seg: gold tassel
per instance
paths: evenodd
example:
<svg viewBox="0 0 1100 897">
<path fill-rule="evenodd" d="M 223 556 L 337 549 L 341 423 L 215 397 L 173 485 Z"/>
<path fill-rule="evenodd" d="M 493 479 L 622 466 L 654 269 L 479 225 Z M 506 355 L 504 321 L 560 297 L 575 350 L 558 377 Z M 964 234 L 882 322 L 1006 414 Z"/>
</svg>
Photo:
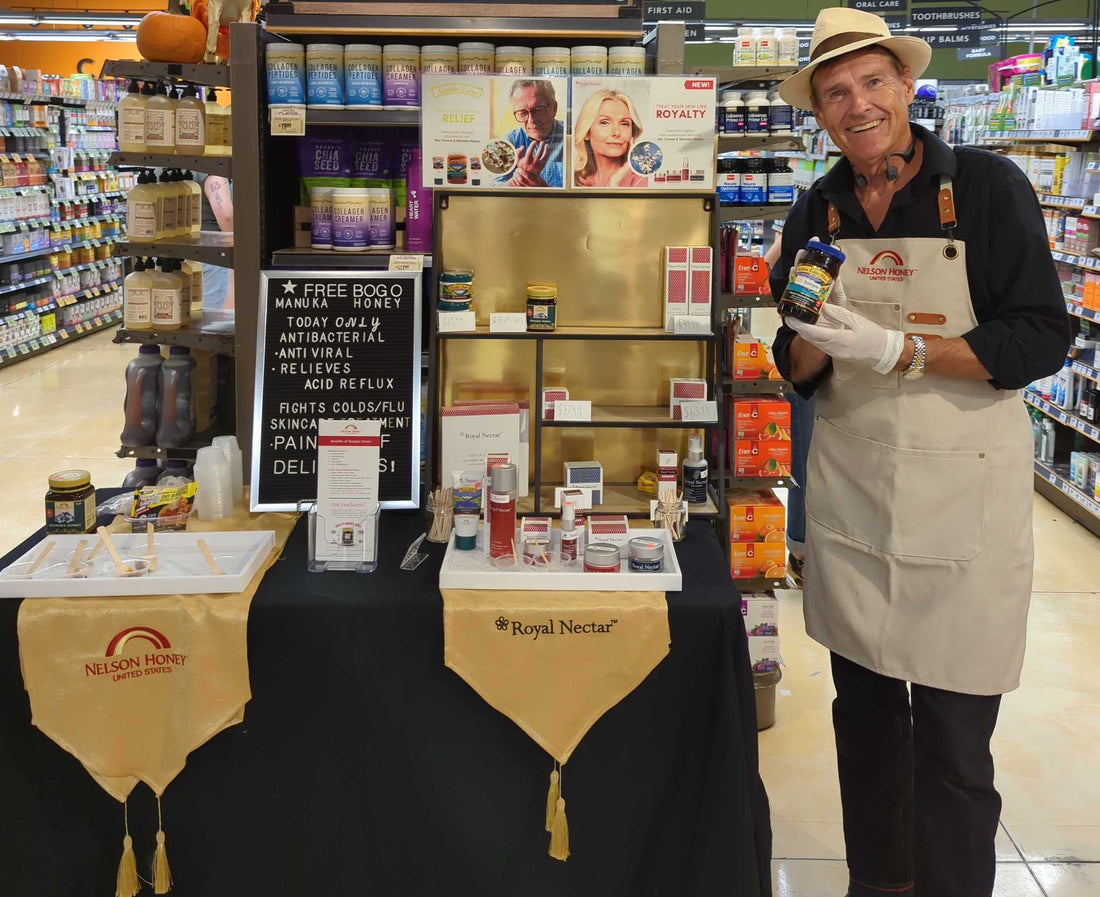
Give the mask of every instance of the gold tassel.
<svg viewBox="0 0 1100 897">
<path fill-rule="evenodd" d="M 160 799 L 158 796 L 158 830 L 156 834 L 156 846 L 154 858 L 153 881 L 155 895 L 165 895 L 171 890 L 172 880 L 166 850 L 161 811 Z"/>
<path fill-rule="evenodd" d="M 564 861 L 570 856 L 569 843 L 569 835 L 565 802 L 564 798 L 558 797 L 551 833 L 549 856 L 555 859 Z"/>
<path fill-rule="evenodd" d="M 116 880 L 116 897 L 137 897 L 140 890 L 132 839 L 128 831 L 128 811 L 127 804 L 124 800 L 124 848 L 119 865 Z"/>
<path fill-rule="evenodd" d="M 550 783 L 547 797 L 546 808 L 545 832 L 551 832 L 557 808 L 557 803 L 560 796 L 559 780 L 560 776 L 556 766 L 550 775 Z"/>
</svg>

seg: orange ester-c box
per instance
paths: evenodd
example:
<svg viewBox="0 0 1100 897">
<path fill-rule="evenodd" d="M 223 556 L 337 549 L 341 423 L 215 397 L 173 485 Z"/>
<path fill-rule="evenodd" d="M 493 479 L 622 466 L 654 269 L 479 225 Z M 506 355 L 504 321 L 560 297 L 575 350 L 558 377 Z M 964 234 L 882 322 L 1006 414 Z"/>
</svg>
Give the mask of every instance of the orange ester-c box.
<svg viewBox="0 0 1100 897">
<path fill-rule="evenodd" d="M 748 439 L 782 441 L 789 441 L 791 433 L 791 404 L 784 398 L 749 398 L 735 400 L 733 418 L 731 422 L 734 437 L 738 439 Z"/>
<path fill-rule="evenodd" d="M 731 561 L 731 574 L 734 579 L 750 579 L 759 577 L 782 578 L 786 576 L 786 545 L 782 542 L 735 542 L 730 545 Z"/>
<path fill-rule="evenodd" d="M 730 512 L 730 537 L 732 542 L 770 542 L 785 543 L 786 509 L 777 497 L 769 490 L 749 493 L 737 494 L 728 494 L 727 501 Z"/>
<path fill-rule="evenodd" d="M 792 450 L 790 441 L 767 441 L 744 439 L 735 439 L 733 457 L 736 476 L 761 477 L 772 477 L 789 476 L 791 471 Z"/>
</svg>

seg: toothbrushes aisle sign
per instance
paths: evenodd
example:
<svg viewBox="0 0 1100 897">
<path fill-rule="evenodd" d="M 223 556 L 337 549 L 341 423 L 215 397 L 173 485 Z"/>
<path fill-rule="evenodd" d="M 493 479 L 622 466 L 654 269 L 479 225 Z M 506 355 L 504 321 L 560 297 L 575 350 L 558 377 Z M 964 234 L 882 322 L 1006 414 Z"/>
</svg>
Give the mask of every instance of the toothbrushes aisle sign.
<svg viewBox="0 0 1100 897">
<path fill-rule="evenodd" d="M 320 498 L 317 466 L 319 438 L 319 421 L 379 422 L 377 474 L 364 498 L 377 498 L 383 508 L 414 508 L 418 506 L 420 457 L 421 271 L 263 271 L 261 279 L 252 470 L 252 511 L 294 510 L 297 503 Z"/>
</svg>

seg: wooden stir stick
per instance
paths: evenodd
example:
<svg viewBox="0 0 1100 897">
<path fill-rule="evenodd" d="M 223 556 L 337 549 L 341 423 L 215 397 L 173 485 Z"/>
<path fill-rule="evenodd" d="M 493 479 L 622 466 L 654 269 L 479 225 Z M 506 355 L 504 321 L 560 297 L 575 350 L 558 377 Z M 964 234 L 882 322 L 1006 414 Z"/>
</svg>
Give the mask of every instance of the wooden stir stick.
<svg viewBox="0 0 1100 897">
<path fill-rule="evenodd" d="M 78 543 L 66 572 L 67 577 L 75 574 L 79 568 L 82 556 L 88 543 L 88 539 L 81 539 Z"/>
<path fill-rule="evenodd" d="M 98 526 L 97 532 L 107 550 L 115 562 L 116 575 L 121 576 L 127 576 L 131 575 L 135 572 L 133 568 L 123 562 L 114 544 L 109 531 L 105 526 Z"/>
<path fill-rule="evenodd" d="M 33 575 L 52 550 L 55 544 L 53 540 L 47 540 L 42 550 L 37 557 L 28 571 L 26 575 Z"/>
<path fill-rule="evenodd" d="M 224 575 L 224 571 L 220 569 L 204 540 L 200 538 L 196 543 L 203 555 L 211 570 L 212 575 Z"/>
<path fill-rule="evenodd" d="M 150 566 L 149 568 L 150 572 L 156 571 L 158 567 L 158 563 L 155 551 L 154 538 L 154 525 L 149 521 L 146 528 L 147 538 L 147 551 L 146 558 L 149 562 Z"/>
</svg>

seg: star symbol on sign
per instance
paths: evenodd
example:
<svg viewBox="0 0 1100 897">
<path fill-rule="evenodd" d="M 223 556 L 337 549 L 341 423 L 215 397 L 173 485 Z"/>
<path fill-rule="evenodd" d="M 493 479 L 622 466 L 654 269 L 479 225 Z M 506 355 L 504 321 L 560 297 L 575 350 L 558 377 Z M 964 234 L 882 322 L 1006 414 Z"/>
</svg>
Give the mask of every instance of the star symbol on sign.
<svg viewBox="0 0 1100 897">
<path fill-rule="evenodd" d="M 297 284 L 294 281 L 288 280 L 282 284 L 284 292 L 284 294 L 288 293 L 295 294 Z"/>
</svg>

